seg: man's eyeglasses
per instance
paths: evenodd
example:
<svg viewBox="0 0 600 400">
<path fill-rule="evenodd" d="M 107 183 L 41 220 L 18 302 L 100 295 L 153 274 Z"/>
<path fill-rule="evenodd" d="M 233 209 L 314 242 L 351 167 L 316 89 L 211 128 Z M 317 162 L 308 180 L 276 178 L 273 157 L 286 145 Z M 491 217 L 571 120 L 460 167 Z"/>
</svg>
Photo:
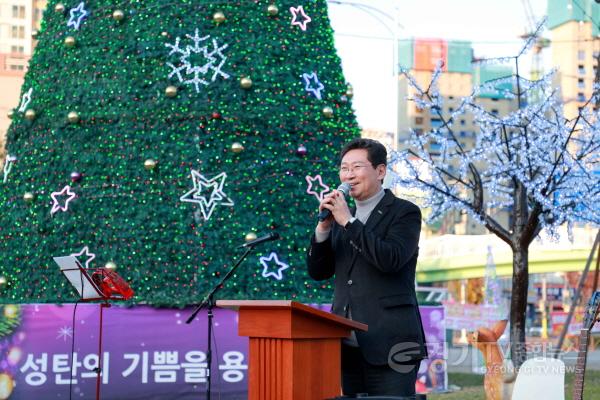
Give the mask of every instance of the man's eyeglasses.
<svg viewBox="0 0 600 400">
<path fill-rule="evenodd" d="M 339 172 L 342 174 L 346 174 L 351 172 L 353 173 L 358 172 L 367 167 L 369 165 L 365 164 L 360 163 L 362 164 L 357 164 L 349 165 L 351 166 L 345 165 L 341 166 Z"/>
</svg>

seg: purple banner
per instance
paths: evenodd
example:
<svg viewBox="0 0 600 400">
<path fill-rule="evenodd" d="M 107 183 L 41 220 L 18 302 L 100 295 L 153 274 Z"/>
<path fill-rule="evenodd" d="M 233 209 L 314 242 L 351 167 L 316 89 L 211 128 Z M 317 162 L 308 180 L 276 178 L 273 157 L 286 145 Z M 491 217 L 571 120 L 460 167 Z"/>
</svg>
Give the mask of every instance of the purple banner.
<svg viewBox="0 0 600 400">
<path fill-rule="evenodd" d="M 205 397 L 207 372 L 207 312 L 201 312 L 192 324 L 184 324 L 192 310 L 158 309 L 142 306 L 130 308 L 113 306 L 103 311 L 103 337 L 101 398 L 107 400 L 162 399 L 200 399 Z M 4 330 L 4 336 L 0 338 L 0 399 L 68 399 L 71 391 L 73 399 L 95 399 L 98 358 L 100 305 L 84 304 L 77 307 L 74 326 L 73 321 L 74 305 L 60 305 L 41 305 L 4 306 L 4 317 L 11 315 L 14 322 L 20 314 L 20 322 Z M 248 338 L 237 336 L 237 312 L 216 308 L 213 328 L 212 393 L 215 398 L 234 400 L 247 398 Z M 429 344 L 430 359 L 421 364 L 417 386 L 421 390 L 443 390 L 448 386 L 444 361 L 444 316 L 442 307 L 420 307 Z M 72 361 L 72 386 L 69 379 Z M 73 337 L 75 341 L 73 354 L 71 350 Z"/>
<path fill-rule="evenodd" d="M 429 358 L 421 362 L 417 382 L 417 393 L 438 392 L 442 392 L 447 391 L 448 387 L 447 370 L 444 356 L 446 352 L 445 329 L 445 312 L 443 306 L 423 306 L 419 307 L 425 332 Z"/>
</svg>

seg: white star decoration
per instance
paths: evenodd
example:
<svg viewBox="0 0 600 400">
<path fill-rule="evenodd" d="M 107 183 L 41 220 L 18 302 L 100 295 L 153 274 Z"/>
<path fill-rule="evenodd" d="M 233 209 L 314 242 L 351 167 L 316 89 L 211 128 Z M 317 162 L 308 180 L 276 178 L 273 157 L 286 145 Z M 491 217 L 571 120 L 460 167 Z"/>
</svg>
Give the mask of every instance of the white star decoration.
<svg viewBox="0 0 600 400">
<path fill-rule="evenodd" d="M 33 88 L 31 88 L 25 93 L 24 93 L 22 98 L 20 106 L 18 111 L 21 112 L 25 112 L 31 100 L 31 96 L 32 94 Z"/>
<path fill-rule="evenodd" d="M 89 12 L 83 8 L 85 7 L 84 2 L 81 2 L 77 7 L 70 10 L 70 16 L 69 20 L 67 24 L 68 27 L 73 27 L 77 30 L 79 29 L 83 19 L 89 15 Z"/>
<path fill-rule="evenodd" d="M 79 257 L 83 256 L 84 254 L 87 259 L 85 262 L 85 268 L 90 268 L 89 264 L 94 258 L 95 260 L 95 255 L 94 253 L 90 253 L 89 250 L 88 246 L 84 246 L 80 252 L 70 254 L 70 256 Z"/>
<path fill-rule="evenodd" d="M 277 255 L 274 251 L 267 257 L 264 256 L 260 257 L 260 262 L 263 266 L 262 276 L 266 278 L 272 277 L 278 280 L 283 280 L 283 271 L 289 268 L 289 265 L 284 263 L 279 260 Z M 276 265 L 278 266 L 276 271 L 269 271 L 269 261 L 275 261 Z"/>
<path fill-rule="evenodd" d="M 310 74 L 304 73 L 302 76 L 305 82 L 305 90 L 309 92 L 314 94 L 317 99 L 321 100 L 322 98 L 321 92 L 324 88 L 324 85 L 320 82 L 315 72 Z"/>
<path fill-rule="evenodd" d="M 73 191 L 72 193 L 70 186 L 66 185 L 60 192 L 52 192 L 51 196 L 53 203 L 51 211 L 51 215 L 58 211 L 66 212 L 68 209 L 69 202 L 73 200 L 77 196 Z M 64 205 L 61 204 L 59 197 L 68 196 L 64 202 Z"/>
<path fill-rule="evenodd" d="M 216 39 L 212 39 L 213 48 L 209 51 L 209 41 L 210 35 L 199 37 L 198 32 L 196 28 L 194 36 L 188 35 L 185 36 L 194 42 L 193 46 L 188 45 L 183 49 L 179 47 L 180 43 L 180 37 L 176 38 L 175 44 L 164 44 L 171 49 L 169 56 L 175 53 L 179 54 L 178 65 L 168 62 L 166 64 L 173 69 L 167 78 L 176 75 L 179 81 L 185 84 L 194 86 L 197 92 L 199 92 L 199 84 L 207 86 L 212 82 L 214 82 L 219 75 L 226 79 L 230 76 L 221 69 L 228 58 L 221 52 L 228 47 L 228 43 L 221 46 L 219 46 Z M 197 54 L 201 54 L 205 62 L 203 66 L 194 65 L 190 58 Z M 187 75 L 193 76 L 190 80 L 182 75 L 182 71 Z M 212 76 L 205 76 L 211 72 L 212 70 Z"/>
<path fill-rule="evenodd" d="M 308 175 L 305 178 L 308 183 L 307 193 L 312 194 L 316 197 L 318 201 L 321 201 L 326 193 L 330 191 L 330 187 L 323 183 L 322 178 L 320 174 L 317 174 L 314 178 Z M 322 189 L 317 193 L 313 188 L 313 184 L 315 181 L 319 183 L 318 184 Z"/>
<path fill-rule="evenodd" d="M 5 161 L 4 167 L 3 170 L 4 173 L 3 182 L 6 183 L 8 179 L 8 176 L 12 169 L 13 165 L 17 160 L 16 156 L 8 155 Z"/>
<path fill-rule="evenodd" d="M 181 196 L 180 200 L 184 202 L 193 202 L 199 204 L 203 216 L 205 220 L 209 219 L 217 205 L 228 206 L 234 206 L 233 202 L 223 191 L 224 182 L 227 176 L 225 172 L 221 173 L 209 180 L 207 180 L 202 174 L 192 169 L 191 172 L 194 188 L 182 196 Z"/>
<path fill-rule="evenodd" d="M 312 21 L 310 17 L 306 14 L 303 8 L 301 5 L 297 7 L 290 7 L 290 11 L 292 14 L 292 20 L 291 24 L 292 26 L 296 25 L 300 27 L 301 30 L 306 31 L 307 27 L 307 24 Z M 299 14 L 303 20 L 299 21 L 298 19 Z"/>
</svg>

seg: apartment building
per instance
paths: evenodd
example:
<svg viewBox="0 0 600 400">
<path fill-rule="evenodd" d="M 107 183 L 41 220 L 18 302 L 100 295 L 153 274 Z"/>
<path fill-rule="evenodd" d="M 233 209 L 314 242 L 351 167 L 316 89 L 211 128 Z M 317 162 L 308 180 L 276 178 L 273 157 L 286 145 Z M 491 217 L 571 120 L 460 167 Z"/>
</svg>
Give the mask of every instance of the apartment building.
<svg viewBox="0 0 600 400">
<path fill-rule="evenodd" d="M 0 88 L 2 92 L 0 99 L 0 153 L 1 155 L 6 132 L 10 124 L 9 112 L 18 105 L 20 90 L 30 57 L 36 44 L 36 40 L 32 37 L 34 32 L 39 29 L 43 14 L 46 7 L 47 0 L 0 0 Z"/>
<path fill-rule="evenodd" d="M 547 26 L 550 31 L 552 59 L 552 64 L 558 67 L 557 84 L 561 89 L 562 98 L 565 103 L 564 111 L 567 118 L 574 118 L 587 99 L 592 95 L 598 62 L 598 56 L 600 49 L 600 5 L 593 0 L 549 0 L 547 4 L 547 11 L 548 15 Z"/>
</svg>

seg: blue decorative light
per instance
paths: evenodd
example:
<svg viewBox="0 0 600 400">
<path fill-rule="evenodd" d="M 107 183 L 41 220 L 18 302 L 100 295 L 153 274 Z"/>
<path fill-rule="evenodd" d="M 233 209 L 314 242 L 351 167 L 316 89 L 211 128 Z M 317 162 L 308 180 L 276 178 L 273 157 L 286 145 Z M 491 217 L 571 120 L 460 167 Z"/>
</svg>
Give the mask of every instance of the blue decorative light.
<svg viewBox="0 0 600 400">
<path fill-rule="evenodd" d="M 321 91 L 324 90 L 324 86 L 319 80 L 317 76 L 316 72 L 310 74 L 304 73 L 302 76 L 305 82 L 305 90 L 309 92 L 314 94 L 317 99 L 321 100 L 322 98 Z"/>
<path fill-rule="evenodd" d="M 263 266 L 262 276 L 266 278 L 272 277 L 278 280 L 283 280 L 283 271 L 289 268 L 289 265 L 279 260 L 278 256 L 275 252 L 271 252 L 269 256 L 267 257 L 264 256 L 260 257 L 260 262 Z M 271 271 L 268 262 L 274 261 L 278 267 L 276 271 Z"/>
<path fill-rule="evenodd" d="M 74 29 L 78 30 L 84 18 L 88 16 L 89 12 L 83 8 L 85 7 L 84 2 L 81 2 L 77 7 L 70 10 L 70 16 L 69 20 L 67 24 L 68 27 L 74 27 Z"/>
</svg>

